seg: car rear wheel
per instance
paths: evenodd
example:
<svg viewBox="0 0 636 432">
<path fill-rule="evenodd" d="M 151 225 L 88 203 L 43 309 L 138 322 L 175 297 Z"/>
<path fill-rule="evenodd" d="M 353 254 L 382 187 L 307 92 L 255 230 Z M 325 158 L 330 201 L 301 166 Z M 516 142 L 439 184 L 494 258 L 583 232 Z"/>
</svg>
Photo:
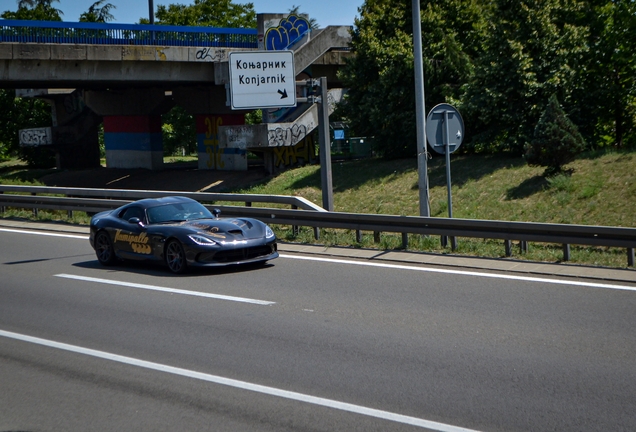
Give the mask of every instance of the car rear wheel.
<svg viewBox="0 0 636 432">
<path fill-rule="evenodd" d="M 107 266 L 115 264 L 116 258 L 112 242 L 108 233 L 104 231 L 101 231 L 97 233 L 95 240 L 95 246 L 96 254 L 97 258 L 101 264 Z"/>
<path fill-rule="evenodd" d="M 176 240 L 173 240 L 168 243 L 166 247 L 165 258 L 166 263 L 168 267 L 173 273 L 180 274 L 184 273 L 187 269 L 187 265 L 185 253 L 183 247 L 180 242 Z"/>
</svg>

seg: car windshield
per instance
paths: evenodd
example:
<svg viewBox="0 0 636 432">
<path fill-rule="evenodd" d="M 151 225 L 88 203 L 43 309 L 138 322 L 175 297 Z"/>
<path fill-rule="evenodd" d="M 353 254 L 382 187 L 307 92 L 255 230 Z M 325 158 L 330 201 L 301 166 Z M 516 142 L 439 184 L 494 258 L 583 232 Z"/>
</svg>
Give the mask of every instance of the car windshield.
<svg viewBox="0 0 636 432">
<path fill-rule="evenodd" d="M 213 218 L 211 212 L 198 202 L 186 202 L 184 203 L 172 203 L 149 208 L 147 210 L 148 222 L 152 224 L 187 221 L 196 219 Z"/>
</svg>

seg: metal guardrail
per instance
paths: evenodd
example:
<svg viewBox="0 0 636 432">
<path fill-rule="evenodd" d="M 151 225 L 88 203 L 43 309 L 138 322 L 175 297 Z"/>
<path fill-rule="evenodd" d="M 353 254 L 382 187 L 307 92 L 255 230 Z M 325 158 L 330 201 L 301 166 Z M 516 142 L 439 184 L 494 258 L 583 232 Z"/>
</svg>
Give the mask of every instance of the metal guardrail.
<svg viewBox="0 0 636 432">
<path fill-rule="evenodd" d="M 133 200 L 148 198 L 157 198 L 167 196 L 185 196 L 201 202 L 215 202 L 219 201 L 236 202 L 244 202 L 247 208 L 253 203 L 270 203 L 288 205 L 292 208 L 323 212 L 327 211 L 303 197 L 271 195 L 194 192 L 174 191 L 104 189 L 84 188 L 74 188 L 39 186 L 0 185 L 0 194 L 8 193 L 28 194 L 32 196 L 37 194 L 64 195 L 68 197 L 86 197 L 106 199 L 114 199 L 125 200 L 114 206 L 110 203 L 99 199 L 82 201 L 70 199 L 60 201 L 60 205 L 76 206 L 87 205 L 106 210 L 117 207 Z M 49 202 L 54 203 L 57 197 L 40 196 L 36 199 L 17 195 L 0 196 L 0 204 L 9 206 L 6 202 L 12 200 L 17 200 L 24 204 L 29 203 L 35 204 Z M 69 208 L 60 208 L 60 210 L 76 210 Z M 43 208 L 53 208 L 51 207 L 39 207 Z M 82 208 L 77 211 L 84 211 Z"/>
<path fill-rule="evenodd" d="M 172 195 L 186 196 L 202 202 L 245 202 L 245 207 L 236 206 L 214 205 L 226 215 L 238 217 L 252 217 L 270 224 L 278 224 L 313 227 L 317 236 L 319 228 L 329 228 L 355 230 L 357 236 L 362 231 L 403 233 L 404 248 L 407 242 L 407 234 L 438 235 L 444 237 L 463 237 L 504 240 L 508 256 L 512 241 L 547 243 L 563 244 L 564 261 L 569 260 L 569 245 L 584 245 L 626 248 L 628 266 L 634 266 L 634 249 L 636 245 L 636 228 L 498 221 L 441 218 L 329 212 L 300 197 L 163 191 L 143 191 L 19 186 L 0 185 L 0 206 L 5 207 L 58 209 L 59 210 L 95 212 L 115 208 L 136 199 Z M 250 207 L 252 202 L 286 204 L 293 209 Z M 39 193 L 71 195 L 71 197 L 35 196 Z M 18 195 L 14 193 L 33 194 L 29 195 Z M 75 198 L 81 196 L 92 198 Z"/>
<path fill-rule="evenodd" d="M 257 29 L 225 28 L 132 24 L 100 23 L 48 21 L 13 20 L 0 20 L 0 42 L 35 43 L 89 44 L 104 45 L 138 45 L 171 46 L 220 47 L 235 48 L 258 48 Z"/>
</svg>

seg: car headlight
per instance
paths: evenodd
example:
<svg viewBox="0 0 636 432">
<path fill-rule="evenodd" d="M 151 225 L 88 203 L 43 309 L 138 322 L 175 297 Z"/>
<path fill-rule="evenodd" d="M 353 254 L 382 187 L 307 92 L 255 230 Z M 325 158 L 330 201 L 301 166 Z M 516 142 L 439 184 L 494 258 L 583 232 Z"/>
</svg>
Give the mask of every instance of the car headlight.
<svg viewBox="0 0 636 432">
<path fill-rule="evenodd" d="M 188 237 L 194 242 L 199 245 L 208 246 L 216 246 L 217 244 L 216 242 L 212 240 L 207 237 L 200 235 L 189 235 Z"/>
<path fill-rule="evenodd" d="M 268 226 L 266 226 L 265 235 L 265 237 L 269 239 L 269 238 L 273 238 L 275 235 L 272 229 Z"/>
</svg>

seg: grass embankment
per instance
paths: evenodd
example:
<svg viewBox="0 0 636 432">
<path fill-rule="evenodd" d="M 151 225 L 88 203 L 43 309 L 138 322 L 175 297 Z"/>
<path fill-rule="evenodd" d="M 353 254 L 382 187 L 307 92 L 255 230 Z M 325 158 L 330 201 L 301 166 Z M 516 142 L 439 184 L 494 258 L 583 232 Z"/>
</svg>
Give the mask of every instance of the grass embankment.
<svg viewBox="0 0 636 432">
<path fill-rule="evenodd" d="M 457 218 L 636 227 L 636 152 L 607 152 L 584 155 L 566 167 L 571 172 L 547 180 L 542 176 L 543 168 L 527 166 L 523 159 L 498 156 L 459 156 L 452 159 L 451 172 L 453 217 Z M 377 160 L 333 163 L 334 210 L 344 212 L 407 215 L 419 215 L 419 199 L 417 165 L 415 160 L 382 161 Z M 238 192 L 302 196 L 321 205 L 320 175 L 319 166 L 307 166 L 286 172 L 257 187 Z M 430 212 L 432 217 L 448 217 L 445 158 L 439 157 L 429 161 Z M 572 247 L 571 262 L 622 267 L 626 265 L 625 249 L 578 247 Z M 365 233 L 361 244 L 355 244 L 355 233 L 331 230 L 322 234 L 321 242 L 328 245 L 348 245 L 392 249 L 401 247 L 401 235 L 382 234 L 380 245 L 374 245 L 372 233 Z M 492 257 L 504 257 L 505 251 L 501 241 L 468 239 L 459 239 L 456 253 Z M 555 262 L 562 260 L 562 245 L 532 244 L 524 259 Z M 415 235 L 409 237 L 409 248 L 439 253 L 450 253 L 450 248 L 442 248 L 438 238 L 424 238 Z M 290 227 L 278 227 L 278 236 L 287 241 L 314 242 L 311 229 L 306 229 L 294 237 Z M 517 248 L 513 256 L 521 259 Z"/>
<path fill-rule="evenodd" d="M 636 152 L 610 152 L 583 155 L 566 167 L 572 173 L 547 179 L 542 176 L 543 168 L 527 166 L 521 158 L 473 155 L 453 157 L 451 165 L 453 217 L 459 218 L 636 227 Z M 419 215 L 419 198 L 416 160 L 382 161 L 378 159 L 333 163 L 334 209 L 343 212 L 407 215 Z M 253 188 L 232 192 L 302 196 L 320 205 L 322 201 L 319 166 L 313 165 L 287 171 Z M 374 244 L 373 233 L 363 233 L 362 243 L 355 242 L 355 233 L 342 230 L 328 230 L 321 233 L 320 244 L 392 249 L 401 248 L 402 235 L 383 233 L 379 244 Z M 429 161 L 430 210 L 433 217 L 448 217 L 445 159 L 438 157 Z M 626 266 L 625 250 L 572 246 L 571 262 L 619 267 Z M 0 184 L 39 184 L 38 179 L 52 170 L 28 170 L 13 161 L 0 164 Z M 504 257 L 502 241 L 459 238 L 456 253 L 489 257 Z M 561 245 L 531 244 L 528 254 L 521 255 L 515 248 L 513 258 L 555 262 L 562 259 Z M 438 253 L 451 253 L 450 248 L 442 248 L 438 238 L 413 235 L 409 237 L 409 249 Z M 274 226 L 280 239 L 287 241 L 314 243 L 313 230 L 305 227 L 296 237 L 288 226 Z M 64 219 L 65 212 L 39 212 L 38 219 Z M 31 211 L 22 211 L 12 217 L 31 217 Z M 80 216 L 76 216 L 78 224 L 87 222 Z"/>
</svg>

